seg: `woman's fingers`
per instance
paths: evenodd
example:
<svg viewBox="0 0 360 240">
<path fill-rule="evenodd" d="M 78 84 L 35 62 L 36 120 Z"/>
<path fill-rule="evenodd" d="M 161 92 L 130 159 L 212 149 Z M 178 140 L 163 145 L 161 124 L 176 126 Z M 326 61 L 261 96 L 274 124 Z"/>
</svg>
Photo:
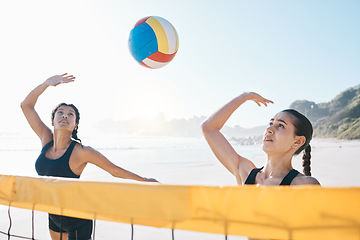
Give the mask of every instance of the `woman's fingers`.
<svg viewBox="0 0 360 240">
<path fill-rule="evenodd" d="M 273 103 L 273 101 L 263 98 L 261 99 L 253 99 L 255 100 L 252 100 L 256 102 L 258 106 L 261 106 L 262 103 L 264 106 L 268 106 L 268 103 Z"/>
<path fill-rule="evenodd" d="M 52 86 L 56 86 L 62 83 L 66 83 L 73 82 L 75 78 L 73 75 L 66 75 L 69 73 L 63 73 L 65 74 L 57 75 L 56 75 L 47 79 L 48 84 Z"/>
<path fill-rule="evenodd" d="M 67 76 L 63 77 L 63 79 L 67 80 L 67 82 L 74 81 L 75 77 L 72 75 Z"/>
<path fill-rule="evenodd" d="M 66 74 L 59 75 L 60 79 L 59 83 L 57 84 L 62 83 L 66 83 L 73 82 L 75 78 L 73 75 L 66 75 L 69 73 L 64 73 Z"/>
<path fill-rule="evenodd" d="M 258 100 L 254 100 L 255 103 L 259 106 L 261 106 L 260 102 Z"/>
<path fill-rule="evenodd" d="M 67 75 L 67 73 L 60 75 L 62 78 L 70 80 L 75 79 L 74 75 Z"/>
</svg>

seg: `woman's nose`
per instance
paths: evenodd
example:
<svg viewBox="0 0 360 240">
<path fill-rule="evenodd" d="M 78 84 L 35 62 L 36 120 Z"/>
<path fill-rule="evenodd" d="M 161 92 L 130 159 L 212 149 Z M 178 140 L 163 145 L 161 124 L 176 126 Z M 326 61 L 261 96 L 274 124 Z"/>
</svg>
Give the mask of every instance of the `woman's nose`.
<svg viewBox="0 0 360 240">
<path fill-rule="evenodd" d="M 272 134 L 273 133 L 272 126 L 270 126 L 265 130 L 269 133 Z"/>
</svg>

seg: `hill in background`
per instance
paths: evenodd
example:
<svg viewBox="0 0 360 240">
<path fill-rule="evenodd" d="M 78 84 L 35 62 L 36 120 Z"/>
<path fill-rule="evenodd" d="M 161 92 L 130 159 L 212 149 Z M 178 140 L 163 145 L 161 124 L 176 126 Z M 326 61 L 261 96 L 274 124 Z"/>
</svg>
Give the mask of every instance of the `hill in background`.
<svg viewBox="0 0 360 240">
<path fill-rule="evenodd" d="M 314 126 L 314 136 L 317 137 L 331 138 L 348 139 L 360 139 L 360 85 L 342 92 L 329 102 L 317 104 L 311 101 L 303 100 L 299 100 L 292 103 L 289 107 L 295 109 L 304 114 L 311 120 Z"/>
</svg>

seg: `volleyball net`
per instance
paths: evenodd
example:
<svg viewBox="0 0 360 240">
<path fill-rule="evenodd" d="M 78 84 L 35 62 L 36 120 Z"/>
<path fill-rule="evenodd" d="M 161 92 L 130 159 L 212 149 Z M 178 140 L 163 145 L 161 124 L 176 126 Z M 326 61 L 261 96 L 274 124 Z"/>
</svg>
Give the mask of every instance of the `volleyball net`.
<svg viewBox="0 0 360 240">
<path fill-rule="evenodd" d="M 360 187 L 338 188 L 330 188 L 315 186 L 284 186 L 278 187 L 258 186 L 220 187 L 167 185 L 147 183 L 133 183 L 89 182 L 85 181 L 0 175 L 0 204 L 6 206 L 34 211 L 38 211 L 73 217 L 116 222 L 160 228 L 176 229 L 230 235 L 246 236 L 254 238 L 307 240 L 316 239 L 360 239 Z M 23 238 L 34 239 L 37 237 L 29 236 Z M 4 234 L 11 235 L 9 232 Z"/>
</svg>

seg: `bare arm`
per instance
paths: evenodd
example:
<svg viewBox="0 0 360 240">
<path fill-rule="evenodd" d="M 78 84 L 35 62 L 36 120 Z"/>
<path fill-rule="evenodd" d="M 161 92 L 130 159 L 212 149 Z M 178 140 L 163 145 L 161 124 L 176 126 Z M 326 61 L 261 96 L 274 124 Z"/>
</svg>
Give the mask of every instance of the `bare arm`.
<svg viewBox="0 0 360 240">
<path fill-rule="evenodd" d="M 90 147 L 84 147 L 81 152 L 81 156 L 80 157 L 81 159 L 85 159 L 87 163 L 91 163 L 97 166 L 110 173 L 112 176 L 125 179 L 129 179 L 138 181 L 155 182 L 159 182 L 155 179 L 142 177 L 134 173 L 124 169 L 114 164 L 110 161 L 104 156 L 101 153 Z"/>
<path fill-rule="evenodd" d="M 255 93 L 244 93 L 239 96 L 235 98 L 228 103 L 212 115 L 201 125 L 204 136 L 210 147 L 215 155 L 222 164 L 236 177 L 238 184 L 243 183 L 251 170 L 256 166 L 249 160 L 243 157 L 236 153 L 236 152 L 227 140 L 220 131 L 226 122 L 236 109 L 240 107 L 243 103 L 249 100 L 255 101 L 260 107 L 262 103 L 263 105 L 267 106 L 268 103 L 272 103 L 272 101 L 266 99 Z"/>
<path fill-rule="evenodd" d="M 62 75 L 58 75 L 51 77 L 31 91 L 27 96 L 21 103 L 21 107 L 26 118 L 31 127 L 38 136 L 42 142 L 43 146 L 52 139 L 52 133 L 50 129 L 43 123 L 35 109 L 36 102 L 41 94 L 50 86 L 56 86 L 60 84 L 74 81 L 74 77 L 71 75 L 67 76 L 67 73 Z"/>
</svg>

